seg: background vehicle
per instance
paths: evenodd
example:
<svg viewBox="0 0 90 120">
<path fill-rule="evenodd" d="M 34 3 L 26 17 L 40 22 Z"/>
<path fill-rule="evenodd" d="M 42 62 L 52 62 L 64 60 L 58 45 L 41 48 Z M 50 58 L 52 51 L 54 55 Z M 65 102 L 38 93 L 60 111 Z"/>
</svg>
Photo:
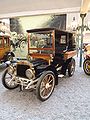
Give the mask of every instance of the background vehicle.
<svg viewBox="0 0 90 120">
<path fill-rule="evenodd" d="M 47 100 L 51 95 L 54 89 L 55 85 L 59 84 L 58 83 L 58 77 L 62 77 L 62 76 L 66 75 L 66 71 L 68 70 L 68 75 L 71 76 L 74 74 L 75 68 L 75 61 L 72 57 L 77 54 L 76 53 L 75 39 L 74 38 L 73 33 L 68 33 L 70 32 L 63 31 L 53 28 L 43 28 L 39 29 L 27 30 L 28 34 L 28 60 L 22 60 L 18 61 L 16 66 L 12 65 L 9 66 L 5 71 L 2 78 L 3 85 L 8 89 L 13 89 L 19 86 L 20 86 L 21 90 L 26 89 L 35 89 L 36 91 L 37 98 L 43 101 Z"/>
<path fill-rule="evenodd" d="M 84 72 L 88 75 L 90 75 L 90 44 L 89 44 L 85 46 L 85 51 L 84 55 L 85 53 L 84 58 L 83 66 Z"/>
<path fill-rule="evenodd" d="M 0 35 L 0 61 L 4 61 L 3 62 L 10 60 L 11 61 L 15 55 L 13 54 L 15 53 L 10 52 L 10 41 L 9 36 L 2 34 L 4 35 Z"/>
</svg>

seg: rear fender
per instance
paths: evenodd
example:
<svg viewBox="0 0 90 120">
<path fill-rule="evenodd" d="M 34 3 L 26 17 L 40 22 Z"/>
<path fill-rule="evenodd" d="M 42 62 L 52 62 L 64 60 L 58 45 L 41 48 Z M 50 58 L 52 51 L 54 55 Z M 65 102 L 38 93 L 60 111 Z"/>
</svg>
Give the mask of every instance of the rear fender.
<svg viewBox="0 0 90 120">
<path fill-rule="evenodd" d="M 68 59 L 64 62 L 62 66 L 61 73 L 64 75 L 66 75 L 66 71 L 69 63 L 71 62 L 72 58 L 70 58 Z"/>
</svg>

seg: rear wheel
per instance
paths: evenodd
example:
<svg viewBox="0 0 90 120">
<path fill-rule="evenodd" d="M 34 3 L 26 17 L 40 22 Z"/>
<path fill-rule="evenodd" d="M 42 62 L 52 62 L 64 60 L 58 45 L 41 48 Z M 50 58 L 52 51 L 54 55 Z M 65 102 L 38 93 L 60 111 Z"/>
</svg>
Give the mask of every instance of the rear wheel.
<svg viewBox="0 0 90 120">
<path fill-rule="evenodd" d="M 2 78 L 2 84 L 3 84 L 5 88 L 10 89 L 14 89 L 18 87 L 18 84 L 15 83 L 15 77 L 14 72 L 16 72 L 8 67 L 4 72 Z"/>
<path fill-rule="evenodd" d="M 55 85 L 55 76 L 53 72 L 51 71 L 45 71 L 40 77 L 38 83 L 37 81 L 36 92 L 37 98 L 42 101 L 44 101 L 48 99 L 51 95 L 54 89 Z"/>
<path fill-rule="evenodd" d="M 75 70 L 75 61 L 72 57 L 72 60 L 69 62 L 68 67 L 68 75 L 71 76 L 74 74 Z"/>
<path fill-rule="evenodd" d="M 90 59 L 85 59 L 83 65 L 84 72 L 88 75 L 90 75 Z"/>
</svg>

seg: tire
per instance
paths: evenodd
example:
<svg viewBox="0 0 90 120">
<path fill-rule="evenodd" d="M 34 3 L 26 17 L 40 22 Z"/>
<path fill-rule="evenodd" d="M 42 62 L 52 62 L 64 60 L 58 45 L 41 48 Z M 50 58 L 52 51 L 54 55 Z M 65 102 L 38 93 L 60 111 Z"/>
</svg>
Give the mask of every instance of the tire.
<svg viewBox="0 0 90 120">
<path fill-rule="evenodd" d="M 38 99 L 42 101 L 44 101 L 48 99 L 51 95 L 55 87 L 55 76 L 53 72 L 51 71 L 45 71 L 40 77 L 37 83 L 36 88 L 36 94 Z M 46 79 L 47 78 L 49 79 Z"/>
<path fill-rule="evenodd" d="M 83 63 L 83 69 L 85 73 L 85 74 L 90 75 L 90 59 L 85 59 Z"/>
<path fill-rule="evenodd" d="M 14 72 L 11 74 L 8 72 L 9 68 L 6 68 L 6 70 L 4 72 L 2 77 L 2 83 L 6 89 L 7 88 L 7 89 L 14 89 L 17 88 L 19 85 L 18 84 L 15 84 L 15 82 L 14 83 L 15 79 L 12 80 L 13 85 L 8 83 L 8 82 L 10 82 L 11 79 L 12 79 L 12 75 L 14 74 Z M 8 76 L 8 77 L 7 76 Z M 7 78 L 7 79 L 6 79 Z M 8 79 L 9 79 L 9 80 Z M 7 80 L 8 80 L 8 81 Z"/>
<path fill-rule="evenodd" d="M 73 75 L 75 71 L 75 59 L 72 58 L 68 65 L 68 73 L 69 77 L 73 76 Z"/>
</svg>

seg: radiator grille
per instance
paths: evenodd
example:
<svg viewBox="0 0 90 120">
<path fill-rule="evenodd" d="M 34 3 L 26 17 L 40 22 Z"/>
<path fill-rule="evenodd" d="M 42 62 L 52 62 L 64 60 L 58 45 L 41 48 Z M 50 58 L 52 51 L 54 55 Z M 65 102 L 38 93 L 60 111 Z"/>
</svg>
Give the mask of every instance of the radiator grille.
<svg viewBox="0 0 90 120">
<path fill-rule="evenodd" d="M 18 63 L 17 68 L 17 76 L 27 78 L 25 73 L 27 72 L 25 71 L 31 67 L 27 65 L 19 65 Z"/>
</svg>

